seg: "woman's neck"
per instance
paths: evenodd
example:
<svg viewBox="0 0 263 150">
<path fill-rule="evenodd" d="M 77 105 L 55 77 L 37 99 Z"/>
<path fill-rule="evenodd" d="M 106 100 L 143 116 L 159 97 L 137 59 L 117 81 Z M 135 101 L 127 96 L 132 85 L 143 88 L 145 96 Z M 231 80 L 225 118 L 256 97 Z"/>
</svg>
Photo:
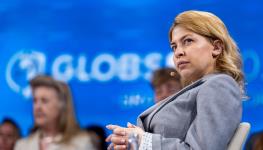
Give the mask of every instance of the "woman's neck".
<svg viewBox="0 0 263 150">
<path fill-rule="evenodd" d="M 47 147 L 51 146 L 49 145 L 55 142 L 55 138 L 56 139 L 59 132 L 58 128 L 55 127 L 57 126 L 51 126 L 47 127 L 42 127 L 41 129 L 40 140 L 39 144 L 40 150 L 46 150 L 50 149 Z"/>
<path fill-rule="evenodd" d="M 59 133 L 58 128 L 57 129 L 54 125 L 53 127 L 48 127 L 42 128 L 42 137 L 54 137 Z"/>
<path fill-rule="evenodd" d="M 203 73 L 199 73 L 199 72 L 191 74 L 191 76 L 185 77 L 181 77 L 181 83 L 183 87 L 185 87 L 202 78 L 208 75 L 213 74 L 218 72 L 214 70 L 209 72 Z"/>
<path fill-rule="evenodd" d="M 183 87 L 185 87 L 200 79 L 203 77 L 201 76 L 196 76 L 198 75 L 190 77 L 184 78 L 182 76 L 181 81 L 181 83 Z"/>
</svg>

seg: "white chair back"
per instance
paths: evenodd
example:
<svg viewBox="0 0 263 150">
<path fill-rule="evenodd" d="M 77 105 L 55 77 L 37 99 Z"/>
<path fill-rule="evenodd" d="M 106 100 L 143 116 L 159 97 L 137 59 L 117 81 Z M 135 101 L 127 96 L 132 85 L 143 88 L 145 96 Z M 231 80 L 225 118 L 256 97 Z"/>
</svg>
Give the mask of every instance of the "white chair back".
<svg viewBox="0 0 263 150">
<path fill-rule="evenodd" d="M 243 122 L 239 124 L 239 126 L 231 140 L 228 146 L 228 149 L 226 150 L 242 150 L 242 147 L 245 142 L 251 127 L 249 123 L 247 122 Z"/>
</svg>

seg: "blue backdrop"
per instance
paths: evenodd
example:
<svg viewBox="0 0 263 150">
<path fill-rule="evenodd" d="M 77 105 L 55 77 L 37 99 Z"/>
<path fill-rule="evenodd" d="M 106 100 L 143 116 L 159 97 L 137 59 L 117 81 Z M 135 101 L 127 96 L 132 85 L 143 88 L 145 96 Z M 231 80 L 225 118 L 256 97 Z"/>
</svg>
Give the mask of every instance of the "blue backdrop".
<svg viewBox="0 0 263 150">
<path fill-rule="evenodd" d="M 14 118 L 22 128 L 24 136 L 28 133 L 28 129 L 32 126 L 32 103 L 28 86 L 28 80 L 38 73 L 47 73 L 59 79 L 67 81 L 72 88 L 77 116 L 82 126 L 93 124 L 105 125 L 109 123 L 114 123 L 125 125 L 127 121 L 135 123 L 137 115 L 145 109 L 153 104 L 153 94 L 149 84 L 149 80 L 152 70 L 165 66 L 172 66 L 171 58 L 172 54 L 169 46 L 168 35 L 169 28 L 175 16 L 180 12 L 191 9 L 210 11 L 219 16 L 225 23 L 240 48 L 244 62 L 245 69 L 247 93 L 250 99 L 244 102 L 243 120 L 252 123 L 252 132 L 263 129 L 263 120 L 261 116 L 263 112 L 263 98 L 262 91 L 263 77 L 262 62 L 263 32 L 262 28 L 263 24 L 263 4 L 260 0 L 246 1 L 234 0 L 230 1 L 224 0 L 165 0 L 112 0 L 108 1 L 66 0 L 45 0 L 1 0 L 0 11 L 0 86 L 1 92 L 0 119 L 6 116 Z"/>
</svg>

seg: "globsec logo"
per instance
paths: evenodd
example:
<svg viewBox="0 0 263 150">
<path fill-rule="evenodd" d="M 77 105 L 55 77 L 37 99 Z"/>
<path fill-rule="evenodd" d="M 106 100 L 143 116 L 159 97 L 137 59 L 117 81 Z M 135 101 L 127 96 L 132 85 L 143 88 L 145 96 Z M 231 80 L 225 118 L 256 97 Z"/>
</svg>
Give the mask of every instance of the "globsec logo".
<svg viewBox="0 0 263 150">
<path fill-rule="evenodd" d="M 18 93 L 22 93 L 23 96 L 27 98 L 30 97 L 31 93 L 30 87 L 28 85 L 28 81 L 38 74 L 44 72 L 45 70 L 46 58 L 44 54 L 40 52 L 32 50 L 22 50 L 14 55 L 10 60 L 7 65 L 6 74 L 6 80 L 10 88 L 14 91 Z"/>
<path fill-rule="evenodd" d="M 80 82 L 89 82 L 93 81 L 102 82 L 109 82 L 114 79 L 117 79 L 123 82 L 129 82 L 134 81 L 139 79 L 148 80 L 151 78 L 152 71 L 163 66 L 173 66 L 172 58 L 173 54 L 171 53 L 164 57 L 161 53 L 149 53 L 144 56 L 134 53 L 124 53 L 118 56 L 114 56 L 113 54 L 109 53 L 100 53 L 99 55 L 89 58 L 85 55 L 81 54 L 82 55 L 63 54 L 53 57 L 52 56 L 53 60 L 46 60 L 50 58 L 43 53 L 38 51 L 30 51 L 22 50 L 13 56 L 8 63 L 6 73 L 6 79 L 8 84 L 11 89 L 17 93 L 21 93 L 24 97 L 28 98 L 31 94 L 30 89 L 27 82 L 38 74 L 49 72 L 54 78 L 67 82 L 68 82 L 74 79 Z M 129 97 L 129 102 L 131 100 Z"/>
<path fill-rule="evenodd" d="M 11 57 L 7 63 L 6 73 L 5 74 L 7 83 L 10 89 L 26 98 L 31 97 L 31 91 L 27 81 L 39 74 L 47 73 L 53 76 L 54 78 L 68 82 L 73 80 L 78 82 L 85 83 L 91 82 L 97 84 L 104 82 L 111 84 L 111 81 L 116 79 L 122 82 L 133 82 L 137 80 L 146 80 L 147 83 L 150 78 L 153 70 L 165 66 L 174 67 L 172 59 L 173 55 L 172 52 L 166 55 L 156 52 L 148 53 L 144 55 L 140 53 L 123 53 L 117 56 L 113 53 L 100 53 L 94 57 L 87 54 L 78 54 L 72 53 L 68 54 L 64 53 L 55 56 L 53 55 L 48 57 L 45 51 L 31 50 L 26 50 L 24 49 L 17 52 Z M 253 105 L 262 105 L 262 94 L 253 89 L 252 84 L 260 85 L 263 80 L 262 67 L 260 56 L 257 51 L 252 49 L 250 50 L 243 51 L 244 70 L 247 81 L 254 91 L 252 96 L 251 96 L 254 101 Z M 119 95 L 119 105 L 125 108 L 136 107 L 140 105 L 147 105 L 153 102 L 152 98 L 148 95 L 136 91 L 131 93 L 123 93 Z"/>
</svg>

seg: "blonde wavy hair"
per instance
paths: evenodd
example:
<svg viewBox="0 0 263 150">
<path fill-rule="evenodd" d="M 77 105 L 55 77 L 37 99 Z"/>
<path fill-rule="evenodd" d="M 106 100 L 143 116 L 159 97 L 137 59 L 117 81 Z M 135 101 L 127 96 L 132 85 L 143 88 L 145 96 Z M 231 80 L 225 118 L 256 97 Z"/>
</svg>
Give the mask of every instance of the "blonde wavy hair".
<svg viewBox="0 0 263 150">
<path fill-rule="evenodd" d="M 240 55 L 239 50 L 235 42 L 230 35 L 225 25 L 220 18 L 211 13 L 202 11 L 186 11 L 181 13 L 176 17 L 174 22 L 170 29 L 169 34 L 169 38 L 171 42 L 172 36 L 172 31 L 176 26 L 180 26 L 190 31 L 205 37 L 212 43 L 213 41 L 218 40 L 222 42 L 223 48 L 222 53 L 217 57 L 215 70 L 219 73 L 224 73 L 232 76 L 239 85 L 242 93 L 244 96 L 244 75 L 242 69 L 242 60 Z"/>
</svg>

